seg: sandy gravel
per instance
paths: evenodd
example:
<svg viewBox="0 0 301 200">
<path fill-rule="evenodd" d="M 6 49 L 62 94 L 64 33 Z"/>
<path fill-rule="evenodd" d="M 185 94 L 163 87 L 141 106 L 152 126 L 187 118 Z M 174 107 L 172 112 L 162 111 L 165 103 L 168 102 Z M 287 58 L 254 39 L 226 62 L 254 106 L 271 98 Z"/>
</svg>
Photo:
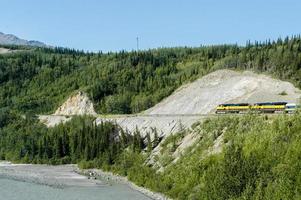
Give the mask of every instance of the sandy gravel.
<svg viewBox="0 0 301 200">
<path fill-rule="evenodd" d="M 48 127 L 53 127 L 59 124 L 60 123 L 64 123 L 72 119 L 72 117 L 63 116 L 57 115 L 39 115 L 38 117 L 41 123 L 45 124 Z"/>
<path fill-rule="evenodd" d="M 293 103 L 297 102 L 301 96 L 301 91 L 295 87 L 291 83 L 275 79 L 268 76 L 247 71 L 243 72 L 238 72 L 230 70 L 218 70 L 203 77 L 189 84 L 183 86 L 161 102 L 145 112 L 147 114 L 206 114 L 214 112 L 215 109 L 218 104 L 227 103 L 251 103 L 262 102 L 285 101 Z M 280 95 L 283 91 L 287 95 Z"/>
<path fill-rule="evenodd" d="M 131 133 L 135 132 L 137 128 L 142 136 L 144 136 L 149 132 L 152 139 L 156 130 L 158 137 L 162 137 L 189 127 L 195 122 L 201 120 L 206 116 L 193 115 L 189 115 L 185 116 L 179 115 L 170 116 L 166 115 L 155 115 L 153 116 L 142 116 L 126 117 L 110 118 L 106 118 L 98 117 L 96 120 L 97 125 L 103 121 L 111 121 L 117 123 L 122 129 Z"/>
<path fill-rule="evenodd" d="M 76 165 L 60 165 L 56 166 L 44 165 L 19 164 L 12 164 L 8 162 L 0 162 L 0 175 L 9 177 L 18 180 L 23 180 L 30 181 L 35 183 L 47 185 L 55 187 L 78 186 L 89 187 L 94 186 L 103 185 L 106 184 L 99 180 L 91 180 L 84 176 L 76 173 L 77 167 Z"/>
<path fill-rule="evenodd" d="M 0 54 L 15 53 L 13 52 L 23 51 L 21 50 L 13 50 L 5 48 L 0 47 Z"/>
<path fill-rule="evenodd" d="M 0 54 L 3 54 L 12 52 L 10 49 L 2 48 L 0 46 Z"/>
<path fill-rule="evenodd" d="M 131 182 L 125 177 L 113 174 L 114 173 L 109 172 L 105 172 L 99 169 L 88 169 L 86 170 L 79 170 L 78 173 L 88 175 L 92 173 L 98 178 L 107 182 L 116 182 L 128 185 L 130 187 L 135 190 L 140 192 L 154 200 L 168 200 L 171 198 L 169 198 L 164 195 L 159 193 L 153 192 L 143 187 L 140 187 L 135 184 Z"/>
</svg>

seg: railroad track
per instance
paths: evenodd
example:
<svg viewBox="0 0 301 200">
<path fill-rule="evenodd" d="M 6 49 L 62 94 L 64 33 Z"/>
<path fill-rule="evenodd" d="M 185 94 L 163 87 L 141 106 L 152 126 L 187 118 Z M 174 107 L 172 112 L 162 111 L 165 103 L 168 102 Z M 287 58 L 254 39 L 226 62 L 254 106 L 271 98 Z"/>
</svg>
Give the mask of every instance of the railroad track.
<svg viewBox="0 0 301 200">
<path fill-rule="evenodd" d="M 104 115 L 96 115 L 93 117 L 102 118 L 131 118 L 140 117 L 159 118 L 172 117 L 177 118 L 177 117 L 181 118 L 190 117 L 210 117 L 229 116 L 242 116 L 248 114 L 246 113 L 234 113 L 218 114 L 212 113 L 210 114 L 128 114 Z M 64 117 L 68 118 L 70 117 L 77 116 L 75 115 L 37 115 L 39 118 L 39 116 L 56 117 Z M 252 114 L 263 115 L 280 115 L 285 113 L 254 113 Z"/>
</svg>

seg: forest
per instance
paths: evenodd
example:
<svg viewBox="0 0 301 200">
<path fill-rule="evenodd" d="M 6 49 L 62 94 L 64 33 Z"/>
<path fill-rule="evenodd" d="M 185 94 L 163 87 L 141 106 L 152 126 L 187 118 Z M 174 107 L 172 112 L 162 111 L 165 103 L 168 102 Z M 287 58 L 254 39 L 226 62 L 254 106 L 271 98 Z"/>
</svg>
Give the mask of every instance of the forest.
<svg viewBox="0 0 301 200">
<path fill-rule="evenodd" d="M 65 124 L 61 124 L 52 128 L 48 128 L 39 122 L 37 118 L 33 116 L 20 116 L 7 110 L 1 112 L 0 119 L 0 160 L 8 160 L 16 162 L 27 163 L 61 164 L 80 163 L 84 166 L 90 165 L 94 167 L 104 168 L 114 164 L 119 155 L 126 150 L 139 153 L 147 146 L 144 140 L 151 144 L 152 142 L 146 138 L 142 138 L 139 132 L 132 134 L 123 131 L 115 123 L 105 122 L 96 125 L 95 118 L 88 116 L 83 116 L 73 117 L 70 121 Z"/>
<path fill-rule="evenodd" d="M 133 52 L 120 51 L 116 53 L 112 52 L 104 53 L 92 53 L 63 48 L 31 48 L 11 54 L 0 54 L 0 107 L 14 110 L 20 113 L 45 114 L 53 112 L 68 96 L 78 90 L 86 91 L 93 101 L 97 113 L 123 114 L 128 113 L 138 113 L 151 107 L 169 95 L 180 86 L 186 83 L 218 69 L 252 70 L 256 72 L 265 73 L 284 80 L 288 80 L 301 87 L 300 75 L 301 61 L 301 36 L 295 36 L 290 38 L 280 39 L 273 41 L 257 42 L 253 43 L 247 42 L 246 46 L 231 45 L 205 46 L 194 48 L 185 47 L 173 48 L 165 48 Z"/>
</svg>

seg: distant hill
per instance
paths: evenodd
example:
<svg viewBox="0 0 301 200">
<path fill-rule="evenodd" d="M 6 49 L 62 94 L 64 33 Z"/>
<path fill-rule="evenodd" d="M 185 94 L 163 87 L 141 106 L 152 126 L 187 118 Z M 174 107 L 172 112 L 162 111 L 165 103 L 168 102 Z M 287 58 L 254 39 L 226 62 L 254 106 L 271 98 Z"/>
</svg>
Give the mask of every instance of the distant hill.
<svg viewBox="0 0 301 200">
<path fill-rule="evenodd" d="M 46 47 L 47 45 L 41 42 L 33 40 L 29 40 L 21 39 L 14 35 L 10 34 L 5 34 L 1 32 L 0 33 L 0 44 L 9 45 L 22 45 L 31 46 Z"/>
</svg>

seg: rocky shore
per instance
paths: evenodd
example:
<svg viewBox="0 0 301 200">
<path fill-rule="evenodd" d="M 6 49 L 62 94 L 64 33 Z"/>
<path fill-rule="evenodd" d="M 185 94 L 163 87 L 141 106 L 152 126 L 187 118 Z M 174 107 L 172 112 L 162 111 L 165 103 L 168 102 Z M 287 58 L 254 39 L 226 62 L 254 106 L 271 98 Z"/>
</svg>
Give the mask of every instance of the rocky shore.
<svg viewBox="0 0 301 200">
<path fill-rule="evenodd" d="M 77 173 L 76 174 L 77 166 L 75 165 L 60 165 L 56 166 L 35 164 L 14 164 L 7 162 L 0 161 L 0 176 L 20 181 L 25 181 L 58 188 L 68 187 L 73 186 L 88 187 L 92 187 L 105 185 L 107 184 L 99 180 L 90 180 L 86 177 Z"/>
<path fill-rule="evenodd" d="M 131 188 L 155 200 L 170 200 L 170 198 L 169 198 L 164 195 L 159 193 L 153 192 L 143 187 L 138 186 L 130 181 L 125 177 L 118 175 L 114 174 L 111 172 L 106 172 L 102 170 L 98 169 L 77 169 L 77 173 L 82 174 L 91 178 L 92 179 L 94 178 L 99 179 L 104 182 L 111 183 L 120 183 L 128 185 Z"/>
</svg>

